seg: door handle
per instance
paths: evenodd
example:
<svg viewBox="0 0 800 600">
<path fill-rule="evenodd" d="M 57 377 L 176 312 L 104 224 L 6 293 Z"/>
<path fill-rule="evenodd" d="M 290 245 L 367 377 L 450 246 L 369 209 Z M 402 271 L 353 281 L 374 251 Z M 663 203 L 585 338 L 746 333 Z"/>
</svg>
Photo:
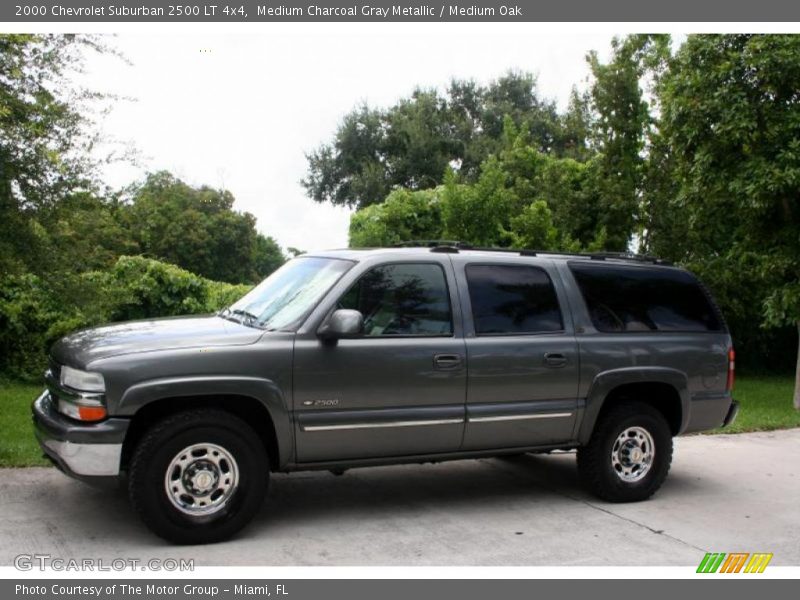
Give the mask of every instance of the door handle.
<svg viewBox="0 0 800 600">
<path fill-rule="evenodd" d="M 544 361 L 547 366 L 552 367 L 564 367 L 567 363 L 567 358 L 564 354 L 558 353 L 544 353 Z"/>
<path fill-rule="evenodd" d="M 461 355 L 455 354 L 436 354 L 433 358 L 434 366 L 436 369 L 443 370 L 451 370 L 460 368 L 462 361 Z"/>
</svg>

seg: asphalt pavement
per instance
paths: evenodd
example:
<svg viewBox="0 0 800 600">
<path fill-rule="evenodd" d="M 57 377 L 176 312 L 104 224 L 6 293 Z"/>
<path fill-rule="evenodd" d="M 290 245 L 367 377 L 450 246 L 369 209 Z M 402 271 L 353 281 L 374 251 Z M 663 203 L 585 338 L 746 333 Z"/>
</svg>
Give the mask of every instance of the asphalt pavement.
<svg viewBox="0 0 800 600">
<path fill-rule="evenodd" d="M 0 477 L 0 565 L 11 565 L 18 554 L 46 554 L 62 558 L 135 558 L 193 558 L 197 566 L 240 565 L 697 565 L 706 552 L 774 552 L 773 565 L 800 565 L 800 428 L 776 432 L 710 436 L 700 435 L 677 438 L 672 471 L 662 490 L 652 500 L 631 504 L 608 504 L 589 495 L 580 488 L 573 454 L 525 456 L 508 459 L 481 459 L 432 464 L 356 469 L 339 476 L 324 471 L 273 476 L 267 501 L 257 519 L 232 541 L 208 546 L 172 547 L 147 531 L 132 511 L 123 491 L 99 491 L 48 468 L 2 469 Z"/>
</svg>

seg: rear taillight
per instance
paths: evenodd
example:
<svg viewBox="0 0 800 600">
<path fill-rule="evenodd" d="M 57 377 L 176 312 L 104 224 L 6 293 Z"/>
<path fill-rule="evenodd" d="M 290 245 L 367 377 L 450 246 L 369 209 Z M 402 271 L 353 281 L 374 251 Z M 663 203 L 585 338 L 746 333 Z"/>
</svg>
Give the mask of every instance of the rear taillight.
<svg viewBox="0 0 800 600">
<path fill-rule="evenodd" d="M 728 351 L 728 369 L 727 376 L 726 391 L 732 391 L 734 387 L 735 375 L 735 350 L 731 347 Z"/>
</svg>

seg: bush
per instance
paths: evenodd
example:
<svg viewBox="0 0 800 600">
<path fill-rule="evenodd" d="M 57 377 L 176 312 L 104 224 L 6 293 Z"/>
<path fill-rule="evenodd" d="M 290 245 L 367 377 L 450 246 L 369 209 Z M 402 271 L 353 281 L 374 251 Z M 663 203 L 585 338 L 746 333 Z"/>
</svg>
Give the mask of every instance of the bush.
<svg viewBox="0 0 800 600">
<path fill-rule="evenodd" d="M 224 307 L 231 305 L 251 290 L 253 286 L 245 284 L 231 284 L 222 282 L 207 280 L 208 288 L 208 295 L 207 306 L 210 312 L 214 312 Z"/>
<path fill-rule="evenodd" d="M 438 190 L 409 191 L 404 189 L 399 189 L 390 193 L 383 203 L 369 206 L 354 213 L 351 218 L 349 233 L 351 247 L 369 247 L 390 246 L 399 242 L 415 240 L 438 239 L 442 237 L 442 224 Z"/>
<path fill-rule="evenodd" d="M 122 292 L 121 302 L 114 308 L 113 319 L 122 321 L 160 316 L 170 316 L 211 312 L 208 306 L 209 293 L 207 280 L 173 265 L 146 258 L 124 256 L 119 258 L 112 270 L 113 282 Z"/>
<path fill-rule="evenodd" d="M 141 257 L 124 256 L 119 258 L 111 270 L 88 272 L 76 275 L 60 274 L 49 281 L 32 274 L 5 277 L 0 280 L 0 373 L 10 378 L 39 379 L 46 366 L 47 349 L 59 338 L 75 330 L 108 322 L 193 314 L 211 313 L 235 301 L 249 290 L 251 286 L 230 284 L 208 280 L 173 265 Z"/>
</svg>

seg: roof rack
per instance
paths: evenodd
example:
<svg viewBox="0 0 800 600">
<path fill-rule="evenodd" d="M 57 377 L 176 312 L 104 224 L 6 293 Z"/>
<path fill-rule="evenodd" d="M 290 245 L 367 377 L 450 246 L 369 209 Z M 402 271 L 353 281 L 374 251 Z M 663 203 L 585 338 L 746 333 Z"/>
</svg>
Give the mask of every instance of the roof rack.
<svg viewBox="0 0 800 600">
<path fill-rule="evenodd" d="M 592 260 L 598 260 L 615 259 L 669 266 L 672 262 L 654 256 L 623 252 L 573 252 L 527 249 L 517 249 L 493 247 L 478 247 L 466 242 L 454 240 L 412 240 L 398 243 L 391 246 L 401 248 L 412 248 L 416 247 L 429 248 L 431 252 L 452 253 L 457 253 L 461 250 L 472 250 L 486 252 L 511 253 L 529 257 L 536 256 L 558 256 L 582 258 L 588 258 Z"/>
<path fill-rule="evenodd" d="M 448 247 L 458 249 L 472 249 L 471 245 L 465 242 L 454 240 L 410 240 L 393 244 L 392 247 L 426 247 L 430 248 L 443 247 Z"/>
</svg>

